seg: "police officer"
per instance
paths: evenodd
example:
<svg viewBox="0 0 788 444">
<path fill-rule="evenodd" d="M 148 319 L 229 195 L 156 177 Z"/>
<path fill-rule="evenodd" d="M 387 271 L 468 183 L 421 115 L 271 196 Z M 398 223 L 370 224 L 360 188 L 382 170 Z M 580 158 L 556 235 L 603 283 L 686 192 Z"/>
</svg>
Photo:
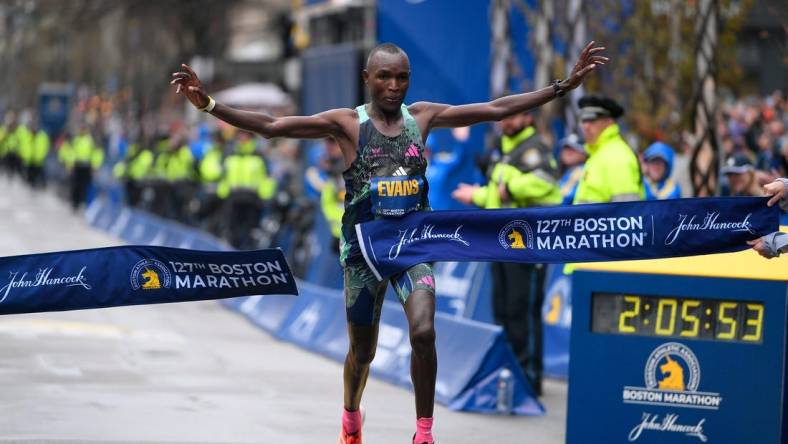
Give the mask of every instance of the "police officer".
<svg viewBox="0 0 788 444">
<path fill-rule="evenodd" d="M 49 136 L 43 128 L 39 128 L 34 135 L 27 154 L 26 159 L 28 170 L 28 180 L 31 187 L 36 188 L 44 187 L 46 184 L 46 179 L 44 173 L 44 164 L 47 158 L 51 145 Z"/>
<path fill-rule="evenodd" d="M 222 199 L 219 198 L 217 194 L 218 185 L 223 176 L 223 165 L 225 158 L 225 144 L 221 134 L 218 132 L 212 135 L 210 145 L 206 147 L 202 158 L 199 162 L 198 167 L 199 178 L 201 183 L 201 191 L 199 201 L 199 209 L 197 213 L 197 217 L 203 228 L 217 235 L 220 235 L 221 213 Z"/>
<path fill-rule="evenodd" d="M 154 154 L 150 149 L 144 148 L 138 143 L 132 143 L 125 158 L 117 163 L 113 168 L 113 175 L 124 183 L 124 188 L 128 205 L 133 206 L 138 206 L 141 199 L 142 188 L 141 183 L 150 173 L 152 169 L 154 161 Z"/>
<path fill-rule="evenodd" d="M 574 200 L 574 204 L 583 203 L 612 202 L 639 200 L 643 198 L 643 193 L 639 163 L 634 152 L 621 136 L 616 120 L 624 114 L 624 109 L 610 97 L 586 96 L 579 100 L 581 126 L 589 157 L 585 164 L 583 176 L 580 180 Z"/>
<path fill-rule="evenodd" d="M 160 183 L 156 194 L 164 210 L 164 216 L 186 223 L 190 222 L 188 210 L 188 204 L 194 193 L 194 179 L 195 175 L 194 158 L 191 151 L 187 145 L 182 143 L 178 135 L 171 138 L 160 141 L 158 145 L 159 153 L 155 160 L 154 169 L 158 178 L 164 181 Z"/>
<path fill-rule="evenodd" d="M 652 200 L 675 199 L 681 197 L 681 190 L 680 186 L 671 176 L 673 166 L 674 150 L 668 145 L 662 142 L 655 142 L 648 147 L 644 154 L 644 176 L 643 181 L 646 200 Z"/>
<path fill-rule="evenodd" d="M 462 203 L 475 205 L 484 208 L 548 206 L 560 204 L 562 199 L 558 184 L 556 166 L 550 149 L 536 133 L 532 115 L 521 113 L 501 120 L 502 135 L 500 148 L 490 157 L 494 160 L 488 168 L 488 183 L 485 187 L 462 184 L 453 192 L 453 197 Z M 543 303 L 546 268 L 543 264 L 491 263 L 493 282 L 493 312 L 496 323 L 503 327 L 525 374 L 537 395 L 541 395 L 542 385 L 542 325 L 541 308 Z"/>
<path fill-rule="evenodd" d="M 583 174 L 583 168 L 588 155 L 583 144 L 577 134 L 571 133 L 559 142 L 560 149 L 559 153 L 560 169 L 563 173 L 559 181 L 559 185 L 562 197 L 562 204 L 567 205 L 572 204 L 576 193 L 578 184 Z"/>
<path fill-rule="evenodd" d="M 8 136 L 7 154 L 10 172 L 18 174 L 24 178 L 26 175 L 26 166 L 25 161 L 29 152 L 32 150 L 33 134 L 25 123 L 18 123 L 13 132 Z"/>
<path fill-rule="evenodd" d="M 71 205 L 75 211 L 86 199 L 88 190 L 92 182 L 92 176 L 94 171 L 101 167 L 104 159 L 104 153 L 102 149 L 96 145 L 91 135 L 87 126 L 83 124 L 80 128 L 79 133 L 67 147 L 62 147 L 61 150 L 68 149 L 63 154 L 66 166 L 71 175 Z"/>
<path fill-rule="evenodd" d="M 252 230 L 259 225 L 264 201 L 270 200 L 276 189 L 276 183 L 268 177 L 266 167 L 262 158 L 256 151 L 256 144 L 250 133 L 241 130 L 235 153 L 225 158 L 223 176 L 218 185 L 217 192 L 218 197 L 225 200 L 225 212 L 228 225 L 228 236 L 230 244 L 237 248 L 253 248 Z"/>
</svg>

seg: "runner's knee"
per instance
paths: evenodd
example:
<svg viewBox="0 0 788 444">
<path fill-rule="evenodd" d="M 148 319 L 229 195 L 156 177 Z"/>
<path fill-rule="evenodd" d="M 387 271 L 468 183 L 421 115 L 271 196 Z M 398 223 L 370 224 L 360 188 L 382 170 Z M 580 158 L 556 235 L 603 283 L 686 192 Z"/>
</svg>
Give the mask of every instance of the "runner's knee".
<svg viewBox="0 0 788 444">
<path fill-rule="evenodd" d="M 433 321 L 424 321 L 415 323 L 410 328 L 410 340 L 412 348 L 417 352 L 426 349 L 430 349 L 434 346 L 436 337 Z"/>
<path fill-rule="evenodd" d="M 356 365 L 362 366 L 366 366 L 370 365 L 373 360 L 375 356 L 375 350 L 376 348 L 374 344 L 352 344 L 350 348 L 349 354 L 351 358 Z"/>
</svg>

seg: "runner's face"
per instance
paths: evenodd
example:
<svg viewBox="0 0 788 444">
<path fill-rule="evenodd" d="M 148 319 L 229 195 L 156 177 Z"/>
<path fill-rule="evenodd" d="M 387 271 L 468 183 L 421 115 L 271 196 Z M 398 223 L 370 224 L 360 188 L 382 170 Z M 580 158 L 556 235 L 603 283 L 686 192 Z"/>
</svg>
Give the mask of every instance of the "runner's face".
<svg viewBox="0 0 788 444">
<path fill-rule="evenodd" d="M 377 52 L 371 59 L 368 67 L 363 73 L 364 81 L 368 88 L 371 99 L 375 106 L 384 111 L 390 113 L 396 112 L 402 104 L 408 90 L 410 77 L 410 69 L 407 57 L 403 54 L 392 54 L 384 52 Z"/>
</svg>

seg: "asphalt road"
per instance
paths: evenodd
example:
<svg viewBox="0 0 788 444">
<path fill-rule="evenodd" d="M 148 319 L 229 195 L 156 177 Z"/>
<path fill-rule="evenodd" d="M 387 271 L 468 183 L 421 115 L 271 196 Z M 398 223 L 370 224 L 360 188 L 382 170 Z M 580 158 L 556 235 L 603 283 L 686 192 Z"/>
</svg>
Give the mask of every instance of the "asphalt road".
<svg viewBox="0 0 788 444">
<path fill-rule="evenodd" d="M 0 317 L 0 442 L 41 443 L 336 443 L 342 404 L 342 365 L 273 338 L 213 301 Z M 116 245 L 120 242 L 86 225 L 81 214 L 73 214 L 66 204 L 50 193 L 34 192 L 0 176 L 0 256 Z M 567 392 L 565 382 L 547 381 L 543 400 L 548 412 L 544 417 L 503 417 L 452 412 L 441 406 L 436 406 L 434 432 L 439 444 L 490 443 L 563 443 Z M 413 393 L 371 378 L 363 402 L 366 409 L 365 442 L 375 444 L 408 444 L 415 426 Z"/>
</svg>

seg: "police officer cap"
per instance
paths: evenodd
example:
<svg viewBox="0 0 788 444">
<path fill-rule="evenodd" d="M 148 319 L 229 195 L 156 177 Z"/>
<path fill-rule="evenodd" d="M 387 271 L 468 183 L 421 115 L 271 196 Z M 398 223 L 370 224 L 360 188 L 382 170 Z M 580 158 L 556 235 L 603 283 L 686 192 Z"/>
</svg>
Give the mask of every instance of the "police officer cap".
<svg viewBox="0 0 788 444">
<path fill-rule="evenodd" d="M 624 113 L 624 108 L 611 98 L 599 96 L 584 96 L 577 102 L 580 109 L 580 117 L 581 121 L 586 120 L 593 120 L 602 117 L 609 117 L 615 119 L 620 118 Z"/>
</svg>

